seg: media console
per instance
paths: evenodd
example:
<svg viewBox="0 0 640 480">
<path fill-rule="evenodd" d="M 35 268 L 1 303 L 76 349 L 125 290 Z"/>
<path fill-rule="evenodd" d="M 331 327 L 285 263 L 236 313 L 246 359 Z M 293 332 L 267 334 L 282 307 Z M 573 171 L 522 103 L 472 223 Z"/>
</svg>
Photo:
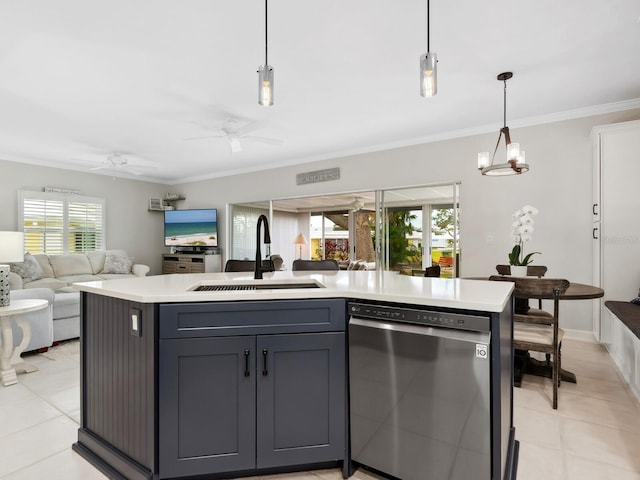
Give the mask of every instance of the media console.
<svg viewBox="0 0 640 480">
<path fill-rule="evenodd" d="M 183 273 L 210 273 L 222 271 L 222 263 L 220 254 L 195 254 L 176 253 L 172 254 L 163 254 L 162 269 L 162 274 Z"/>
</svg>

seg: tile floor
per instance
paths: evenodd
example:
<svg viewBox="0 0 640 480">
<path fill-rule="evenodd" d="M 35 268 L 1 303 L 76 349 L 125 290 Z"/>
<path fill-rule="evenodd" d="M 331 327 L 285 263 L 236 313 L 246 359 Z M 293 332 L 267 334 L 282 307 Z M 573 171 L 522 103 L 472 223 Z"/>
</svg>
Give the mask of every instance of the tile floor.
<svg viewBox="0 0 640 480">
<path fill-rule="evenodd" d="M 596 480 L 640 480 L 640 404 L 625 385 L 607 352 L 599 345 L 565 339 L 563 350 L 563 366 L 577 374 L 578 384 L 561 384 L 558 411 L 551 410 L 550 380 L 525 376 L 522 388 L 515 388 L 514 422 L 520 445 L 518 480 L 541 479 Z M 70 448 L 76 439 L 79 417 L 79 345 L 76 340 L 60 344 L 43 354 L 25 356 L 28 362 L 38 366 L 39 372 L 19 375 L 19 384 L 0 388 L 0 480 L 33 480 L 37 479 L 86 480 L 106 478 Z M 340 480 L 340 473 L 337 469 L 253 478 L 261 480 Z M 358 470 L 352 480 L 378 480 L 376 476 Z"/>
</svg>

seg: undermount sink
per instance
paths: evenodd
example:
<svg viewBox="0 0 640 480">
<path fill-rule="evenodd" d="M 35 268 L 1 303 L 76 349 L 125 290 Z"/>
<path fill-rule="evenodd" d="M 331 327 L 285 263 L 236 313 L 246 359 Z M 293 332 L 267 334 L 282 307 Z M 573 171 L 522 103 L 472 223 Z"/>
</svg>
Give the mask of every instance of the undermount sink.
<svg viewBox="0 0 640 480">
<path fill-rule="evenodd" d="M 324 285 L 314 281 L 292 281 L 257 280 L 253 281 L 246 281 L 226 283 L 203 283 L 190 290 L 195 291 L 214 292 L 221 291 L 245 291 L 268 290 L 297 289 L 324 288 Z"/>
</svg>

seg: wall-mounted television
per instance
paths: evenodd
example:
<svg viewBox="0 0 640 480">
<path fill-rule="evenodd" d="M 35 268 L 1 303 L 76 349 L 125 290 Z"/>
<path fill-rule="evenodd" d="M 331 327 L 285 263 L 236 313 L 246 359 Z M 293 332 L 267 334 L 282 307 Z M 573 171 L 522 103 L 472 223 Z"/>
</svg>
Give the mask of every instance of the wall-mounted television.
<svg viewBox="0 0 640 480">
<path fill-rule="evenodd" d="M 188 209 L 186 210 L 165 210 L 164 215 L 165 246 L 172 247 L 192 247 L 196 249 L 204 247 L 218 247 L 217 219 L 217 209 Z"/>
</svg>

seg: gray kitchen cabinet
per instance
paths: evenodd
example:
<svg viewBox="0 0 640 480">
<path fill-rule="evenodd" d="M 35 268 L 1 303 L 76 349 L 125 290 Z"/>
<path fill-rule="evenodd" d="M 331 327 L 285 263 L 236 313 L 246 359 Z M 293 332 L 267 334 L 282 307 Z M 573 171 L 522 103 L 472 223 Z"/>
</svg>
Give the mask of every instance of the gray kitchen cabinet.
<svg viewBox="0 0 640 480">
<path fill-rule="evenodd" d="M 159 340 L 159 478 L 183 477 L 196 475 L 346 461 L 346 350 L 344 330 L 330 332 L 316 331 L 317 323 L 299 327 L 302 333 L 289 333 L 291 313 L 310 317 L 338 315 L 337 324 L 344 324 L 343 301 L 260 302 L 214 306 L 202 304 L 183 305 L 160 313 L 161 325 L 182 324 L 190 317 L 198 325 L 188 337 L 185 329 L 165 329 L 166 337 Z M 260 317 L 257 329 L 251 328 L 250 318 Z M 215 321 L 216 328 L 209 330 L 204 317 Z M 265 318 L 273 334 L 264 334 Z M 238 318 L 244 321 L 238 330 Z M 232 329 L 226 327 L 224 318 Z M 202 336 L 205 331 L 211 336 Z"/>
<path fill-rule="evenodd" d="M 207 338 L 168 340 L 161 342 L 159 356 L 160 368 L 163 373 L 159 381 L 159 470 L 163 478 L 194 475 L 210 472 L 225 472 L 255 468 L 255 337 L 213 337 Z M 250 376 L 245 376 L 245 369 L 248 365 Z"/>
<path fill-rule="evenodd" d="M 344 333 L 314 333 L 309 334 L 257 336 L 258 367 L 257 372 L 257 468 L 263 468 L 341 460 L 345 458 L 346 373 Z"/>
</svg>

